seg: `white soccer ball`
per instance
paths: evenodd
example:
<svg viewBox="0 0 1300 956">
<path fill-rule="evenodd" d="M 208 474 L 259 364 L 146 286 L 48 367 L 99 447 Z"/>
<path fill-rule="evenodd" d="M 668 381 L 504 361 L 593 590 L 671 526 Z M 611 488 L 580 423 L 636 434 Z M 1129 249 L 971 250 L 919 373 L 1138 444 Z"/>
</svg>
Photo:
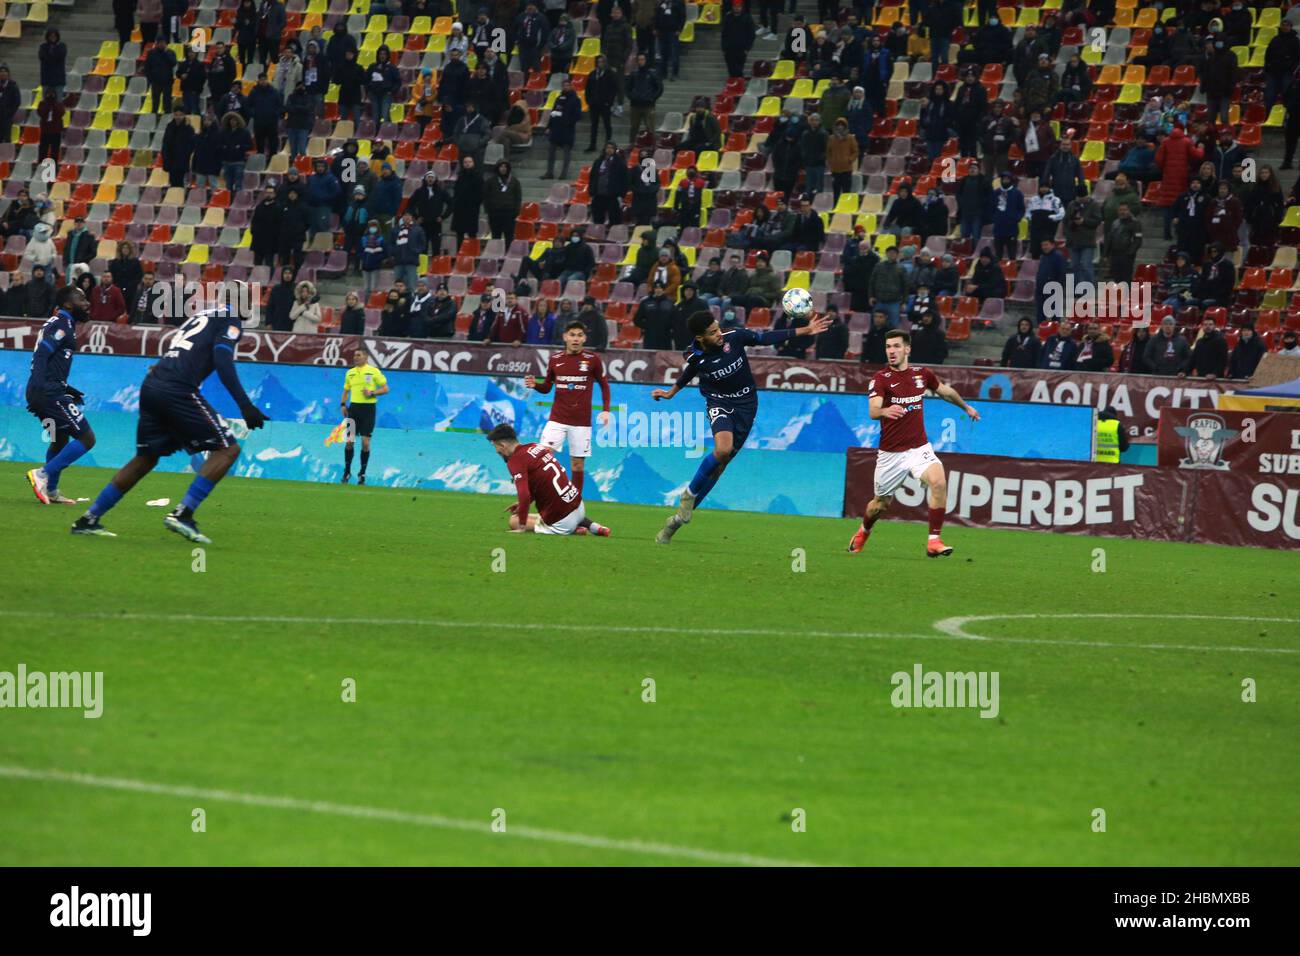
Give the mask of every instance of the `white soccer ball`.
<svg viewBox="0 0 1300 956">
<path fill-rule="evenodd" d="M 798 318 L 807 317 L 813 310 L 813 302 L 810 294 L 807 290 L 800 288 L 791 288 L 786 290 L 782 298 L 782 307 L 785 314 Z"/>
</svg>

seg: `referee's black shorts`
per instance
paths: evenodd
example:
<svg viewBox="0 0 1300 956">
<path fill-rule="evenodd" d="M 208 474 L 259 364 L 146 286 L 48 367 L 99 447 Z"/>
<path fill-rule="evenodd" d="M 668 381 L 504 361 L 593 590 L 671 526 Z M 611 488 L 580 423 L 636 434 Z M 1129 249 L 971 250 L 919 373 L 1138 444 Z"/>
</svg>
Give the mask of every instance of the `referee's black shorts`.
<svg viewBox="0 0 1300 956">
<path fill-rule="evenodd" d="M 349 417 L 353 420 L 356 434 L 363 437 L 370 437 L 373 433 L 375 425 L 377 403 L 354 403 L 349 405 Z"/>
</svg>

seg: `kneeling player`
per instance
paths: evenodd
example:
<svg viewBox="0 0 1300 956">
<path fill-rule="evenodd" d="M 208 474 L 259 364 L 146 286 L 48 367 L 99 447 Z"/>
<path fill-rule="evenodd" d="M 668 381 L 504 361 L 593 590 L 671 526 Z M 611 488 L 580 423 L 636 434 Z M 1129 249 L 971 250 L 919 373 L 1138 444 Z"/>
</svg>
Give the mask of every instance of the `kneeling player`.
<svg viewBox="0 0 1300 956">
<path fill-rule="evenodd" d="M 520 444 L 513 428 L 506 423 L 492 429 L 487 436 L 497 452 L 507 463 L 516 486 L 519 500 L 508 508 L 510 531 L 557 535 L 586 534 L 609 536 L 611 530 L 586 517 L 580 491 L 570 482 L 567 474 L 550 449 L 541 444 Z M 531 500 L 536 500 L 539 514 L 528 514 Z"/>
<path fill-rule="evenodd" d="M 115 536 L 101 526 L 100 518 L 157 465 L 159 459 L 183 448 L 192 455 L 207 450 L 207 456 L 180 505 L 163 519 L 165 528 L 201 545 L 211 541 L 198 530 L 193 513 L 239 457 L 240 445 L 200 392 L 200 386 L 214 369 L 240 410 L 249 429 L 260 429 L 268 418 L 247 397 L 234 367 L 234 348 L 242 333 L 239 314 L 225 308 L 197 313 L 175 332 L 167 352 L 149 371 L 140 389 L 136 455 L 111 479 L 88 510 L 71 528 L 73 534 Z"/>
<path fill-rule="evenodd" d="M 953 550 L 941 541 L 940 534 L 946 509 L 946 479 L 944 469 L 926 436 L 923 415 L 924 396 L 927 389 L 960 408 L 976 422 L 980 414 L 965 402 L 955 390 L 943 383 L 927 368 L 909 366 L 910 336 L 906 331 L 894 330 L 886 334 L 885 349 L 888 368 L 874 375 L 869 388 L 869 415 L 882 423 L 874 477 L 875 495 L 867 506 L 862 523 L 848 546 L 849 553 L 860 553 L 875 522 L 888 510 L 896 491 L 910 475 L 928 485 L 929 525 L 927 557 L 949 556 Z"/>
</svg>

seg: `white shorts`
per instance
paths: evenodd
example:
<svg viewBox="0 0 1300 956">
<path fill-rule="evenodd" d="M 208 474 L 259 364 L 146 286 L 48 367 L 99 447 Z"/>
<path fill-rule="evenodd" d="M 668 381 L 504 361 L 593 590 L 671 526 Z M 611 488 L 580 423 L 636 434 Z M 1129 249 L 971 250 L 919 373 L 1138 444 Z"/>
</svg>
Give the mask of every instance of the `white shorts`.
<svg viewBox="0 0 1300 956">
<path fill-rule="evenodd" d="M 898 452 L 878 451 L 874 475 L 875 493 L 877 497 L 890 497 L 905 482 L 909 475 L 919 480 L 930 467 L 940 461 L 929 442 L 921 446 Z"/>
<path fill-rule="evenodd" d="M 570 535 L 574 534 L 580 523 L 585 517 L 585 506 L 581 503 L 571 512 L 554 525 L 547 525 L 539 515 L 534 531 L 538 534 L 561 535 Z"/>
<path fill-rule="evenodd" d="M 548 420 L 540 436 L 539 443 L 558 452 L 562 449 L 567 439 L 569 453 L 572 458 L 588 458 L 591 454 L 591 444 L 592 428 L 588 426 L 567 425 Z"/>
</svg>

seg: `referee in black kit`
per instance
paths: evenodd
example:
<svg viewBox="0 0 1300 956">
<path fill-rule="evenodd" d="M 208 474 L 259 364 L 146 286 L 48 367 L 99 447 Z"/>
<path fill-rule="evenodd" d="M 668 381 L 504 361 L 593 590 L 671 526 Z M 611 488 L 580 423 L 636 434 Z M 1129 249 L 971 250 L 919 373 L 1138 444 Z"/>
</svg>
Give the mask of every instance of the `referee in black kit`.
<svg viewBox="0 0 1300 956">
<path fill-rule="evenodd" d="M 388 393 L 386 378 L 380 370 L 368 362 L 368 353 L 363 349 L 357 349 L 354 353 L 354 365 L 347 371 L 340 405 L 344 418 L 352 421 L 353 426 L 348 434 L 344 452 L 345 466 L 342 482 L 346 484 L 350 480 L 356 434 L 362 437 L 362 449 L 358 485 L 364 485 L 371 445 L 371 438 L 375 425 L 378 396 Z"/>
</svg>

